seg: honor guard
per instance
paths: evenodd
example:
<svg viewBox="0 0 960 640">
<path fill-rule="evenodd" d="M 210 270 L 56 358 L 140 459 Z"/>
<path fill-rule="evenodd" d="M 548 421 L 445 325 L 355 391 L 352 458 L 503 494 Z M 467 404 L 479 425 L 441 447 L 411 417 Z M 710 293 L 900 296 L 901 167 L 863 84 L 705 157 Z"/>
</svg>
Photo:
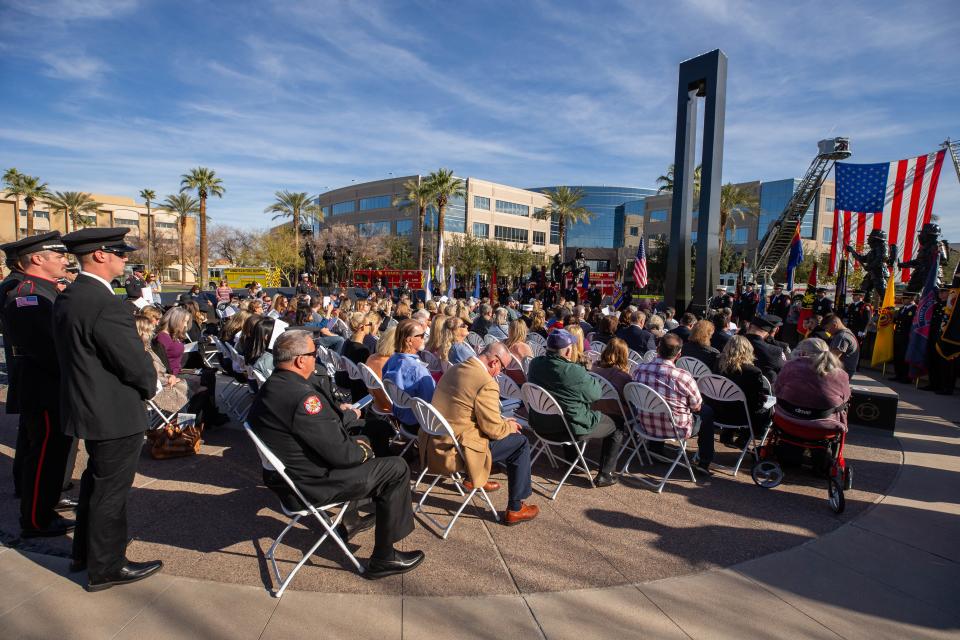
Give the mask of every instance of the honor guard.
<svg viewBox="0 0 960 640">
<path fill-rule="evenodd" d="M 21 268 L 21 282 L 7 291 L 3 302 L 4 336 L 10 347 L 12 361 L 16 362 L 13 386 L 19 389 L 19 406 L 22 437 L 18 443 L 17 453 L 21 458 L 19 485 L 21 538 L 64 535 L 74 528 L 74 521 L 63 518 L 56 511 L 58 506 L 71 508 L 77 504 L 70 500 L 61 501 L 60 496 L 73 439 L 64 435 L 61 429 L 59 400 L 60 372 L 53 337 L 53 305 L 58 294 L 57 279 L 66 277 L 66 249 L 57 230 L 29 237 L 1 247 L 9 259 L 16 259 Z"/>
<path fill-rule="evenodd" d="M 5 340 L 3 345 L 7 374 L 8 383 L 5 413 L 9 415 L 19 414 L 19 387 L 16 383 L 16 362 L 13 358 L 9 341 Z M 23 279 L 23 275 L 16 254 L 5 253 L 5 264 L 10 271 L 6 278 L 0 283 L 0 329 L 2 329 L 2 301 L 6 299 L 8 292 L 16 288 Z M 15 497 L 20 498 L 20 478 L 22 470 L 23 452 L 25 448 L 23 441 L 24 431 L 22 425 L 18 425 L 18 432 L 12 470 Z"/>
<path fill-rule="evenodd" d="M 894 362 L 895 376 L 889 379 L 909 384 L 909 367 L 905 359 L 911 331 L 917 308 L 915 301 L 915 294 L 911 292 L 903 292 L 903 304 L 896 314 L 894 320 Z"/>
<path fill-rule="evenodd" d="M 71 571 L 88 571 L 87 591 L 97 591 L 146 578 L 160 570 L 162 562 L 131 562 L 125 557 L 128 535 L 126 516 L 128 497 L 136 472 L 147 424 L 144 402 L 160 390 L 156 370 L 137 333 L 134 319 L 114 292 L 109 282 L 123 274 L 127 254 L 135 249 L 124 241 L 128 228 L 88 228 L 65 235 L 62 239 L 69 252 L 77 256 L 82 273 L 55 299 L 53 336 L 60 368 L 60 410 L 64 434 L 83 439 L 89 457 L 81 481 Z"/>
<path fill-rule="evenodd" d="M 783 323 L 780 317 L 768 314 L 764 314 L 753 317 L 744 335 L 754 348 L 755 364 L 771 384 L 775 381 L 776 376 L 786 361 L 786 353 L 782 347 L 771 341 L 776 329 Z"/>
<path fill-rule="evenodd" d="M 736 314 L 742 322 L 750 323 L 754 317 L 759 301 L 759 297 L 754 289 L 755 283 L 751 281 L 745 284 L 745 289 L 741 294 L 740 300 L 738 302 Z"/>
<path fill-rule="evenodd" d="M 790 299 L 788 295 L 783 292 L 783 284 L 777 282 L 774 286 L 774 290 L 767 305 L 767 312 L 772 315 L 775 315 L 781 318 L 786 318 L 790 304 Z"/>
<path fill-rule="evenodd" d="M 816 299 L 813 308 L 813 314 L 824 317 L 833 313 L 833 302 L 827 295 L 827 289 L 821 287 L 816 289 Z"/>
<path fill-rule="evenodd" d="M 864 300 L 864 291 L 859 289 L 852 292 L 853 301 L 847 305 L 845 312 L 845 320 L 846 326 L 860 338 L 864 337 L 865 333 L 873 314 L 873 307 Z"/>
<path fill-rule="evenodd" d="M 712 309 L 717 310 L 725 308 L 731 308 L 733 304 L 733 300 L 725 286 L 718 286 L 716 289 L 716 295 L 711 298 L 709 304 L 709 308 Z"/>
</svg>

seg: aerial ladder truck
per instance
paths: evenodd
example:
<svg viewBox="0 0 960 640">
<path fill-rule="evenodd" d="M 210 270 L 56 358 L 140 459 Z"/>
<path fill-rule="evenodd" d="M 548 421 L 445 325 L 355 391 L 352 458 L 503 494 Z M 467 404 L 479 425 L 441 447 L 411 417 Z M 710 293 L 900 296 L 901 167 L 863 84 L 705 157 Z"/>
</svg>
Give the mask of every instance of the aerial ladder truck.
<svg viewBox="0 0 960 640">
<path fill-rule="evenodd" d="M 843 137 L 821 140 L 818 144 L 818 154 L 813 161 L 777 220 L 770 225 L 760 243 L 753 271 L 755 275 L 769 283 L 773 274 L 783 257 L 788 251 L 797 227 L 802 221 L 804 216 L 836 161 L 846 159 L 851 155 L 848 138 Z"/>
</svg>

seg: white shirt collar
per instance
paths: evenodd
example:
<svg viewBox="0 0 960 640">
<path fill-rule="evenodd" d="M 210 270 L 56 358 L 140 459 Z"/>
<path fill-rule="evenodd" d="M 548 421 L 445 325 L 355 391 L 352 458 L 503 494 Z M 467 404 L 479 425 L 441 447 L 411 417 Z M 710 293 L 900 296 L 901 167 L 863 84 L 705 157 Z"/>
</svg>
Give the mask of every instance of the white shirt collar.
<svg viewBox="0 0 960 640">
<path fill-rule="evenodd" d="M 82 275 L 92 278 L 102 283 L 108 290 L 111 294 L 115 294 L 112 285 L 108 281 L 101 277 L 95 274 L 88 272 L 82 271 L 81 274 Z"/>
</svg>

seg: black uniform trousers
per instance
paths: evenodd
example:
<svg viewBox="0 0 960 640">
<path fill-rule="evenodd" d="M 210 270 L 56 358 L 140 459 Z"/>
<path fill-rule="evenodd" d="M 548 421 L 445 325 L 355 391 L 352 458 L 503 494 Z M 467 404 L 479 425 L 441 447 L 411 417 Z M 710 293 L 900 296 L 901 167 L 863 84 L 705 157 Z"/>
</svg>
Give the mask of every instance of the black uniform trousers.
<svg viewBox="0 0 960 640">
<path fill-rule="evenodd" d="M 909 364 L 905 361 L 906 353 L 909 341 L 909 334 L 894 333 L 894 353 L 893 357 L 895 376 L 898 380 L 903 381 L 909 380 Z"/>
<path fill-rule="evenodd" d="M 22 411 L 21 416 L 23 443 L 18 442 L 18 450 L 22 446 L 23 455 L 20 484 L 21 528 L 45 528 L 56 516 L 55 508 L 60 499 L 68 457 L 73 444 L 73 438 L 62 433 L 58 408 L 49 408 L 42 410 Z"/>
<path fill-rule="evenodd" d="M 131 435 L 109 440 L 86 440 L 85 444 L 89 459 L 81 478 L 76 528 L 74 533 L 73 560 L 86 563 L 90 581 L 101 580 L 121 568 L 126 562 L 125 551 L 128 538 L 127 521 L 127 499 L 133 483 L 144 438 L 141 431 Z"/>
<path fill-rule="evenodd" d="M 15 497 L 20 498 L 22 494 L 21 480 L 23 473 L 26 448 L 26 430 L 24 423 L 23 415 L 21 413 L 18 417 L 18 422 L 17 433 L 12 470 Z"/>
<path fill-rule="evenodd" d="M 374 504 L 376 516 L 375 549 L 385 549 L 407 536 L 414 530 L 414 519 L 411 507 L 410 472 L 405 460 L 395 456 L 372 459 L 355 467 L 331 470 L 325 479 L 314 481 L 296 481 L 303 494 L 315 504 L 362 500 L 369 497 Z M 331 485 L 340 485 L 335 493 L 330 495 Z"/>
</svg>

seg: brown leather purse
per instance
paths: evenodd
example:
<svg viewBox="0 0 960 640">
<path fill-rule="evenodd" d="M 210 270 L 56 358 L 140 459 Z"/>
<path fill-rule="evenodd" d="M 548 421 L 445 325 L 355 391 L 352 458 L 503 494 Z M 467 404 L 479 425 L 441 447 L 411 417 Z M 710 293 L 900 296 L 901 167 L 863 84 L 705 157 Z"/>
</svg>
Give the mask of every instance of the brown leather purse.
<svg viewBox="0 0 960 640">
<path fill-rule="evenodd" d="M 152 431 L 148 436 L 152 440 L 151 455 L 155 460 L 185 457 L 199 453 L 202 443 L 202 427 L 197 428 L 194 414 L 177 414 L 175 424 Z"/>
</svg>

